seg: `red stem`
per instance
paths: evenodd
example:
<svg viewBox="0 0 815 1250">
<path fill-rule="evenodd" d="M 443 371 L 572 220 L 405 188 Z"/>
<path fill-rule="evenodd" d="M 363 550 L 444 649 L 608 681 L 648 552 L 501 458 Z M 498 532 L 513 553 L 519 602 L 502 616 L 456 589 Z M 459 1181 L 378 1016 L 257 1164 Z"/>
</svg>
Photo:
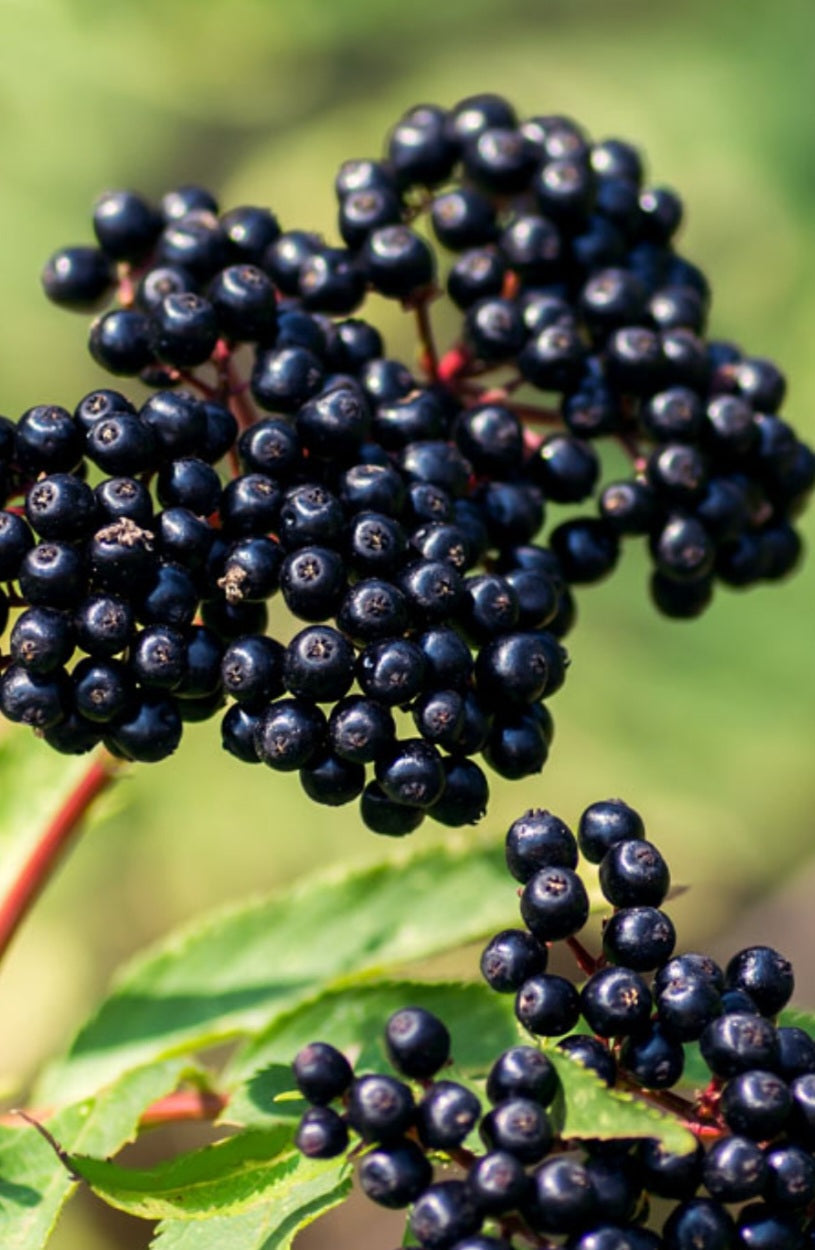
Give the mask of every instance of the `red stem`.
<svg viewBox="0 0 815 1250">
<path fill-rule="evenodd" d="M 439 377 L 439 359 L 429 314 L 429 306 L 432 296 L 418 298 L 413 306 L 416 318 L 418 335 L 422 350 L 421 361 L 422 366 L 430 381 L 436 381 Z"/>
<path fill-rule="evenodd" d="M 59 860 L 95 799 L 113 780 L 120 766 L 111 756 L 94 760 L 47 826 L 4 898 L 0 902 L 0 958 L 5 954 L 21 924 L 55 870 Z"/>
<path fill-rule="evenodd" d="M 145 1129 L 167 1124 L 188 1121 L 211 1121 L 218 1117 L 228 1104 L 227 1096 L 208 1090 L 180 1090 L 167 1095 L 151 1104 L 140 1117 L 139 1127 Z"/>
<path fill-rule="evenodd" d="M 597 971 L 598 965 L 598 961 L 590 954 L 577 937 L 572 936 L 566 939 L 565 943 L 572 953 L 580 970 L 587 976 L 591 976 Z"/>
</svg>

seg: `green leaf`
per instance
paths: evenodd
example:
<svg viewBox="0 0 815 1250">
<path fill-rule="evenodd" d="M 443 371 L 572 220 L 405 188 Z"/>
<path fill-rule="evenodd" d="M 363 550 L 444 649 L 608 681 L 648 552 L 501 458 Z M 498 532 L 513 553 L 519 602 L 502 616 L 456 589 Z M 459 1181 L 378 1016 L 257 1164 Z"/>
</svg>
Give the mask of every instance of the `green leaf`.
<svg viewBox="0 0 815 1250">
<path fill-rule="evenodd" d="M 297 1233 L 324 1213 L 342 1203 L 350 1191 L 352 1180 L 350 1170 L 344 1170 L 341 1161 L 330 1161 L 319 1174 L 304 1176 L 306 1160 L 302 1160 L 300 1175 L 291 1174 L 287 1192 L 279 1191 L 275 1198 L 234 1216 L 215 1215 L 203 1221 L 166 1220 L 159 1227 L 158 1234 L 151 1244 L 153 1250 L 289 1250 Z"/>
<path fill-rule="evenodd" d="M 63 1204 L 75 1186 L 65 1168 L 56 1158 L 52 1149 L 35 1129 L 21 1120 L 20 1128 L 0 1128 L 0 1244 L 4 1250 L 36 1250 L 45 1245 Z M 149 1104 L 176 1086 L 187 1065 L 182 1059 L 176 1059 L 131 1073 L 96 1098 L 65 1109 L 47 1121 L 48 1128 L 60 1144 L 70 1151 L 82 1150 L 105 1156 L 118 1151 L 123 1144 L 134 1137 L 140 1116 Z"/>
<path fill-rule="evenodd" d="M 466 943 L 517 920 L 516 888 L 506 872 L 502 848 L 477 844 L 471 835 L 453 838 L 448 845 L 396 856 L 384 864 L 341 875 L 320 876 L 285 894 L 222 912 L 177 934 L 126 968 L 108 999 L 75 1039 L 68 1056 L 50 1068 L 37 1095 L 40 1101 L 72 1100 L 89 1094 L 123 1072 L 162 1056 L 185 1052 L 267 1026 L 275 1017 L 335 982 L 359 981 L 397 965 Z"/>
<path fill-rule="evenodd" d="M 292 1130 L 284 1125 L 266 1130 L 252 1130 L 146 1169 L 124 1168 L 112 1162 L 83 1155 L 70 1155 L 70 1164 L 104 1202 L 137 1217 L 153 1220 L 171 1218 L 200 1221 L 216 1214 L 231 1215 L 269 1201 L 293 1215 L 299 1208 L 334 1192 L 350 1170 L 345 1160 L 307 1160 L 292 1148 Z"/>
<path fill-rule="evenodd" d="M 388 1063 L 384 1042 L 384 1028 L 389 1015 L 407 1005 L 420 1006 L 442 1017 L 452 1036 L 451 1055 L 458 1070 L 472 1074 L 484 1074 L 500 1052 L 518 1041 L 518 1027 L 514 1016 L 512 996 L 497 995 L 484 984 L 426 983 L 411 981 L 389 981 L 327 992 L 281 1016 L 234 1058 L 226 1074 L 227 1086 L 244 1077 L 223 1118 L 233 1122 L 249 1124 L 301 1114 L 303 1106 L 273 1101 L 281 1092 L 292 1089 L 291 1063 L 299 1048 L 311 1041 L 323 1038 L 352 1055 L 356 1071 L 387 1069 Z"/>
<path fill-rule="evenodd" d="M 667 1150 L 679 1154 L 688 1153 L 695 1148 L 695 1138 L 678 1118 L 620 1090 L 611 1090 L 591 1071 L 553 1046 L 546 1046 L 546 1053 L 556 1067 L 563 1086 L 552 1109 L 562 1136 L 570 1139 L 608 1139 L 647 1137 L 659 1138 Z"/>
</svg>

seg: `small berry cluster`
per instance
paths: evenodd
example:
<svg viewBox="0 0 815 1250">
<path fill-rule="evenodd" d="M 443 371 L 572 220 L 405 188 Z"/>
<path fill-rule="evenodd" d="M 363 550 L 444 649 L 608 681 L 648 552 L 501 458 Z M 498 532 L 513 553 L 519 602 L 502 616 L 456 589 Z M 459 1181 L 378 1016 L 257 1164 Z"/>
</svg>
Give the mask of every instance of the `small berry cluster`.
<svg viewBox="0 0 815 1250">
<path fill-rule="evenodd" d="M 511 1047 L 496 1059 L 486 1077 L 487 1113 L 470 1083 L 436 1078 L 450 1058 L 451 1039 L 442 1021 L 418 1006 L 397 1011 L 386 1024 L 386 1051 L 395 1070 L 418 1088 L 387 1074 L 354 1074 L 345 1056 L 327 1043 L 312 1042 L 294 1060 L 295 1084 L 310 1104 L 295 1135 L 298 1148 L 308 1157 L 331 1158 L 349 1150 L 349 1128 L 359 1137 L 359 1184 L 368 1197 L 387 1207 L 412 1207 L 409 1227 L 423 1250 L 507 1250 L 515 1241 L 548 1248 L 562 1236 L 571 1250 L 759 1250 L 789 1250 L 809 1243 L 815 1197 L 815 1041 L 804 1030 L 775 1022 L 794 990 L 791 965 L 766 945 L 742 949 L 723 970 L 707 954 L 674 955 L 675 929 L 660 905 L 669 891 L 669 871 L 635 811 L 618 799 L 594 803 L 581 816 L 577 836 L 550 812 L 531 811 L 512 824 L 506 838 L 507 867 L 524 886 L 520 909 L 528 928 L 502 932 L 489 942 L 482 957 L 482 972 L 493 990 L 516 993 L 516 1015 L 523 1026 L 590 1070 L 603 1082 L 681 1117 L 698 1142 L 686 1156 L 670 1153 L 656 1139 L 568 1140 L 559 1137 L 555 1101 L 562 1087 L 547 1051 L 530 1044 Z M 615 909 L 603 926 L 602 955 L 594 959 L 576 937 L 590 913 L 587 890 L 577 874 L 578 854 L 599 867 L 600 889 Z M 560 940 L 569 944 L 585 979 L 580 989 L 565 977 L 546 974 L 549 946 Z M 696 1043 L 711 1075 L 706 1089 L 678 1093 L 689 1043 Z M 649 1227 L 652 1199 L 672 1202 L 660 1215 L 661 1232 Z M 458 1172 L 434 1178 L 433 1160 Z M 476 1153 L 478 1135 L 486 1153 Z"/>
<path fill-rule="evenodd" d="M 429 815 L 451 826 L 477 821 L 486 808 L 489 784 L 476 756 L 509 780 L 540 772 L 553 735 L 547 700 L 565 680 L 566 655 L 559 641 L 574 624 L 573 585 L 597 581 L 615 567 L 622 534 L 647 534 L 654 559 L 653 598 L 669 616 L 694 616 L 709 602 L 715 575 L 735 586 L 784 575 L 797 563 L 801 544 L 790 524 L 815 480 L 815 457 L 777 414 L 785 383 L 775 366 L 701 337 L 710 298 L 706 280 L 672 245 L 683 210 L 674 192 L 645 187 L 639 154 L 619 139 L 593 144 L 576 123 L 554 115 L 521 122 L 505 99 L 482 94 L 448 108 L 414 107 L 391 130 L 383 160 L 347 160 L 335 178 L 342 247 L 299 229 L 284 231 L 269 209 L 246 206 L 222 213 L 209 190 L 191 185 L 168 192 L 157 206 L 131 190 L 105 193 L 93 209 L 94 245 L 62 248 L 46 264 L 42 282 L 50 300 L 80 312 L 102 309 L 90 328 L 90 352 L 103 368 L 154 388 L 138 407 L 117 390 L 95 389 L 72 411 L 43 404 L 0 426 L 0 579 L 10 587 L 0 606 L 27 609 L 14 621 L 0 688 L 0 709 L 9 719 L 33 725 L 59 751 L 86 751 L 99 741 L 127 760 L 158 761 L 177 747 L 185 720 L 202 720 L 223 709 L 223 746 L 241 760 L 299 773 L 307 794 L 328 805 L 360 800 L 365 823 L 381 834 L 404 835 Z M 421 376 L 388 355 L 377 327 L 356 314 L 369 292 L 398 302 L 417 319 Z M 442 282 L 461 319 L 460 335 L 447 352 L 438 353 L 428 312 Z M 634 459 L 635 477 L 600 487 L 599 436 L 609 436 Z M 267 601 L 278 592 L 305 628 L 285 646 L 268 635 Z M 562 520 L 540 541 L 547 505 L 577 505 L 599 492 L 599 514 Z"/>
</svg>

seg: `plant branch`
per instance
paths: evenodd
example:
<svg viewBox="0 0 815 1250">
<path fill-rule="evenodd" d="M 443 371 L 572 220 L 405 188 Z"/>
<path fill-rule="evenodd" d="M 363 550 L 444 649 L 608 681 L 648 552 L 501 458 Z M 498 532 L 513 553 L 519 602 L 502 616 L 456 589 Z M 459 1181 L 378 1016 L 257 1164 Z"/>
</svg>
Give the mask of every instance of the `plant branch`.
<svg viewBox="0 0 815 1250">
<path fill-rule="evenodd" d="M 0 899 L 0 959 L 5 954 L 24 919 L 54 872 L 58 863 L 96 798 L 111 784 L 119 769 L 119 763 L 110 756 L 105 755 L 95 758 L 44 830 L 4 898 Z"/>
</svg>

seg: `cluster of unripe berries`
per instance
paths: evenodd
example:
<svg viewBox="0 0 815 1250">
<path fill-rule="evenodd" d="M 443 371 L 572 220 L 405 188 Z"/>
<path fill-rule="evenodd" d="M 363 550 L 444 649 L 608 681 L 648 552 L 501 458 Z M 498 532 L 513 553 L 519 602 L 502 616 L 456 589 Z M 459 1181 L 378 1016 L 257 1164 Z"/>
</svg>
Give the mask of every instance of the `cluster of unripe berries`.
<svg viewBox="0 0 815 1250">
<path fill-rule="evenodd" d="M 682 207 L 674 192 L 645 187 L 639 153 L 618 139 L 593 144 L 575 122 L 554 115 L 521 122 L 505 99 L 483 94 L 446 109 L 417 106 L 393 127 L 382 160 L 350 159 L 336 175 L 341 247 L 301 230 L 284 230 L 267 208 L 241 207 L 221 214 L 211 192 L 194 186 L 172 190 L 156 206 L 131 190 L 103 194 L 93 210 L 96 245 L 63 248 L 46 264 L 42 284 L 54 303 L 80 311 L 103 309 L 90 327 L 90 353 L 106 369 L 154 388 L 138 405 L 111 388 L 87 394 L 73 410 L 44 404 L 0 425 L 0 570 L 2 615 L 19 608 L 3 658 L 0 710 L 64 751 L 87 751 L 99 741 L 125 759 L 156 761 L 176 749 L 184 723 L 222 712 L 223 745 L 241 760 L 299 772 L 308 795 L 331 805 L 361 797 L 362 817 L 378 833 L 407 834 L 428 814 L 446 824 L 466 824 L 484 814 L 489 788 L 478 755 L 503 778 L 518 779 L 542 769 L 553 733 L 546 701 L 564 681 L 566 657 L 559 641 L 575 621 L 571 586 L 596 581 L 614 568 L 623 534 L 647 534 L 654 559 L 653 596 L 670 616 L 695 616 L 709 600 L 715 575 L 734 585 L 781 576 L 795 565 L 801 545 L 790 523 L 815 479 L 815 457 L 777 414 L 785 384 L 774 365 L 702 336 L 710 295 L 702 273 L 672 249 Z M 377 328 L 356 314 L 369 292 L 400 301 L 418 319 L 419 372 L 388 356 Z M 430 327 L 430 307 L 443 286 L 462 316 L 459 338 L 440 355 Z M 634 459 L 635 477 L 603 485 L 595 439 L 616 440 Z M 267 601 L 278 592 L 305 628 L 285 646 L 268 634 Z M 548 504 L 576 505 L 596 495 L 600 513 L 560 521 L 541 542 Z"/>
<path fill-rule="evenodd" d="M 677 1115 L 697 1137 L 696 1148 L 683 1156 L 666 1150 L 657 1139 L 573 1140 L 562 1137 L 561 1083 L 547 1050 L 531 1044 L 514 1046 L 497 1057 L 483 1083 L 443 1078 L 452 1043 L 444 1022 L 420 1007 L 408 1007 L 392 1015 L 385 1028 L 386 1052 L 399 1075 L 354 1073 L 346 1057 L 328 1043 L 312 1042 L 293 1061 L 294 1082 L 311 1105 L 301 1119 L 295 1142 L 308 1157 L 331 1158 L 347 1152 L 353 1132 L 360 1188 L 374 1201 L 391 1208 L 411 1207 L 410 1229 L 423 1250 L 506 1250 L 516 1242 L 548 1247 L 562 1237 L 571 1250 L 790 1250 L 810 1244 L 815 1186 L 815 1041 L 804 1030 L 775 1021 L 794 989 L 791 965 L 774 949 L 759 945 L 737 952 L 724 970 L 707 954 L 674 955 L 675 929 L 660 906 L 669 890 L 669 869 L 656 847 L 645 839 L 641 817 L 619 799 L 594 803 L 581 815 L 577 836 L 550 812 L 531 811 L 512 824 L 506 838 L 507 867 L 524 886 L 520 909 L 528 928 L 502 932 L 484 950 L 481 970 L 492 989 L 517 993 L 516 1013 L 522 1026 L 593 1072 L 600 1081 Z M 599 868 L 600 889 L 615 909 L 603 926 L 602 955 L 594 959 L 576 937 L 589 915 L 588 892 L 577 874 L 578 854 Z M 552 942 L 570 942 L 584 978 L 582 986 L 545 972 Z M 696 1045 L 711 1074 L 705 1089 L 683 1088 L 685 1046 Z"/>
</svg>

